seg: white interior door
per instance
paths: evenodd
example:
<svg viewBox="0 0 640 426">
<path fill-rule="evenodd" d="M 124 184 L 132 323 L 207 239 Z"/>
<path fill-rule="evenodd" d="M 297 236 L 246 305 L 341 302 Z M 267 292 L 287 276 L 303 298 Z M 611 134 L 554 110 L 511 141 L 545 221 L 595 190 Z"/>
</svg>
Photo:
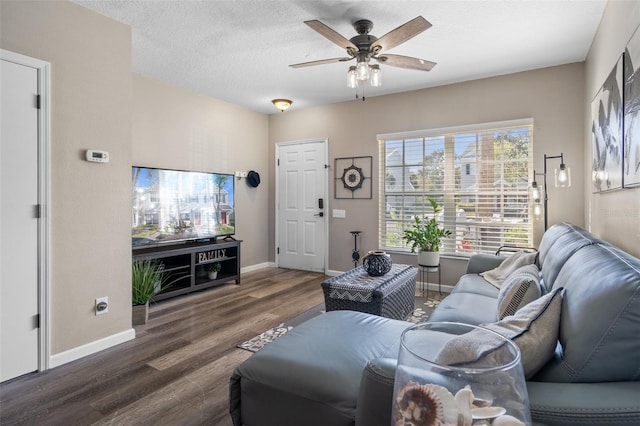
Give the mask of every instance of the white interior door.
<svg viewBox="0 0 640 426">
<path fill-rule="evenodd" d="M 39 346 L 38 323 L 39 304 L 38 299 L 39 273 L 38 228 L 38 112 L 37 105 L 38 83 L 38 69 L 7 61 L 2 59 L 0 73 L 0 129 L 0 275 L 0 381 L 4 381 L 38 369 Z"/>
<path fill-rule="evenodd" d="M 327 173 L 327 140 L 321 140 L 282 144 L 277 145 L 277 245 L 276 254 L 279 267 L 321 272 L 325 271 L 327 239 L 328 184 Z"/>
</svg>

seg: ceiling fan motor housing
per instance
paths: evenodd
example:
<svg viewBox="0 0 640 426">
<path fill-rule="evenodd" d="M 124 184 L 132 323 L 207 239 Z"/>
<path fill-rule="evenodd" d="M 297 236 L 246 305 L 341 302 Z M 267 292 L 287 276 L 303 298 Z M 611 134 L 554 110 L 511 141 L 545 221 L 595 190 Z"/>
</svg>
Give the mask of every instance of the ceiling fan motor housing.
<svg viewBox="0 0 640 426">
<path fill-rule="evenodd" d="M 369 20 L 365 19 L 364 19 L 353 22 L 353 27 L 358 34 L 362 35 L 367 34 L 372 30 L 373 26 L 373 22 Z"/>
</svg>

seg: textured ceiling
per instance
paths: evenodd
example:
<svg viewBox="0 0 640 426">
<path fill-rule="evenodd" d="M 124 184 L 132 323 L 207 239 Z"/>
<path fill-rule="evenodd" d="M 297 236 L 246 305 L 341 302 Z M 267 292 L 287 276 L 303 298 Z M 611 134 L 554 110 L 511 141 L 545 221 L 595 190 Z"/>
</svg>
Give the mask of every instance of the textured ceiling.
<svg viewBox="0 0 640 426">
<path fill-rule="evenodd" d="M 426 59 L 438 63 L 430 73 L 381 65 L 384 83 L 379 88 L 365 87 L 364 96 L 371 97 L 580 61 L 586 57 L 606 4 L 606 0 L 493 0 L 367 1 L 187 0 L 74 0 L 78 4 L 131 26 L 133 41 L 133 72 L 267 114 L 278 113 L 270 101 L 282 97 L 292 99 L 294 109 L 355 99 L 355 89 L 346 88 L 346 72 L 351 62 L 292 69 L 290 64 L 345 56 L 345 52 L 302 22 L 316 18 L 347 38 L 357 35 L 350 24 L 357 19 L 370 19 L 374 24 L 371 34 L 379 37 L 421 14 L 434 26 L 409 41 L 387 52 Z"/>
</svg>

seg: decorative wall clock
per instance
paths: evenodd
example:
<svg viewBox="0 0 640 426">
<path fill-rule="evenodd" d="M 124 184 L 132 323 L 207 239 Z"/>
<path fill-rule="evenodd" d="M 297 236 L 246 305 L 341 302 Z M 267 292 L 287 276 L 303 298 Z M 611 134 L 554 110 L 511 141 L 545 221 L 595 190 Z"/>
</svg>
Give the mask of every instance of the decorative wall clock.
<svg viewBox="0 0 640 426">
<path fill-rule="evenodd" d="M 336 158 L 334 168 L 334 195 L 336 199 L 372 199 L 372 184 L 371 180 L 372 158 L 370 155 L 365 157 L 354 157 Z"/>
</svg>

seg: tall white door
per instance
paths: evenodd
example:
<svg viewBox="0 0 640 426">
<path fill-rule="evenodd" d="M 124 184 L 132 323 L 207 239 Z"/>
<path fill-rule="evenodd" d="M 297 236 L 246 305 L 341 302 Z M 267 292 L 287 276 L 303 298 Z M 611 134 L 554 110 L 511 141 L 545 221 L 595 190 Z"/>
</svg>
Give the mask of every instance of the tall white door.
<svg viewBox="0 0 640 426">
<path fill-rule="evenodd" d="M 325 272 L 325 266 L 327 239 L 327 199 L 328 189 L 327 168 L 327 141 L 322 140 L 278 145 L 277 152 L 277 231 L 278 235 L 277 248 L 277 263 L 279 267 L 321 272 Z"/>
<path fill-rule="evenodd" d="M 0 284 L 0 381 L 4 381 L 38 369 L 39 338 L 38 333 L 38 279 L 39 275 L 38 236 L 38 111 L 37 107 L 38 79 L 37 69 L 7 61 L 2 59 L 0 73 Z"/>
</svg>

